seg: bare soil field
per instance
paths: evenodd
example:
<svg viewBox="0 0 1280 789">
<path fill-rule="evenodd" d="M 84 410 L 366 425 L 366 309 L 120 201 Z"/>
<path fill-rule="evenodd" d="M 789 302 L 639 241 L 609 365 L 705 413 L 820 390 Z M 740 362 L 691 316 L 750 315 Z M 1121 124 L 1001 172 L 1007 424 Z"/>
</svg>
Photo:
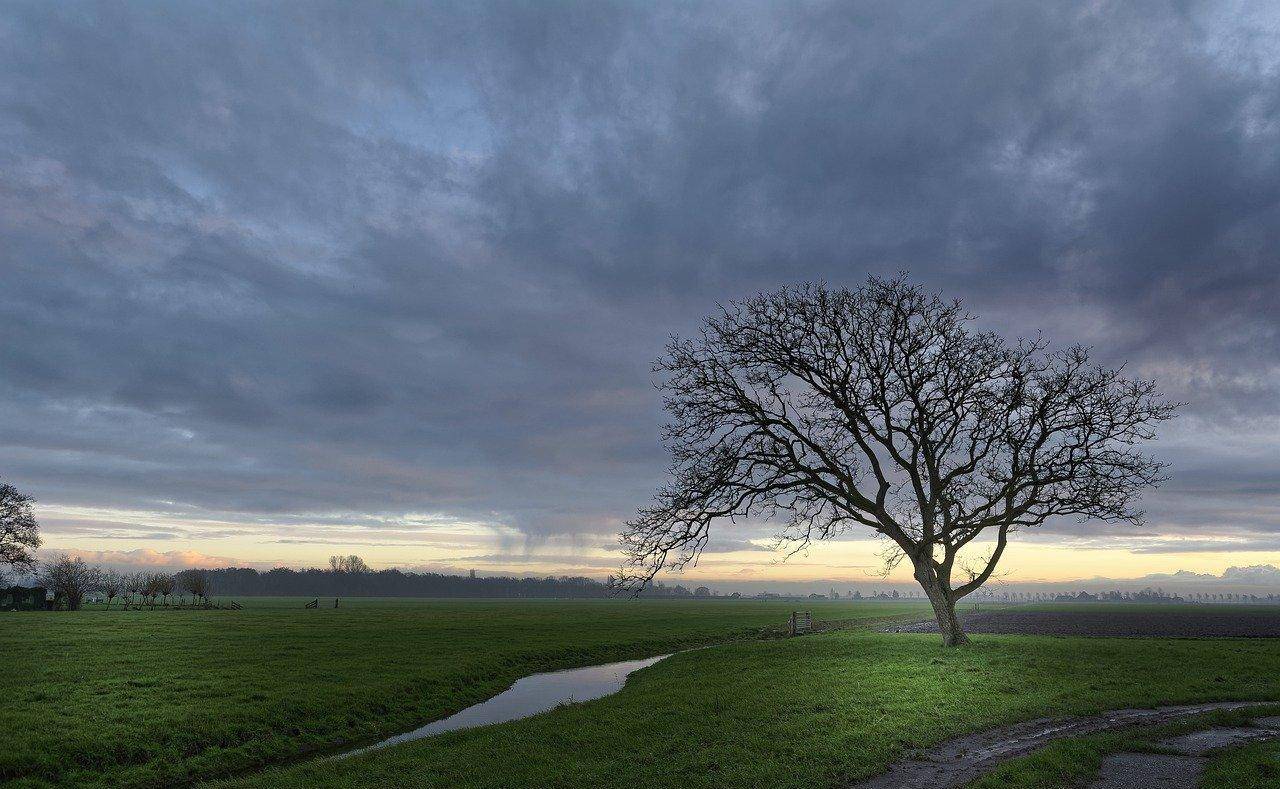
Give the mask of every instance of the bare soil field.
<svg viewBox="0 0 1280 789">
<path fill-rule="evenodd" d="M 1017 608 L 961 614 L 963 625 L 967 633 L 1071 636 L 1086 637 L 1246 638 L 1280 638 L 1280 608 L 1272 606 L 1245 607 L 1182 606 L 1127 608 L 1098 605 L 1085 607 L 1069 606 L 1059 610 L 1047 610 L 1043 608 Z M 937 632 L 937 623 L 929 621 L 894 628 L 902 632 Z"/>
</svg>

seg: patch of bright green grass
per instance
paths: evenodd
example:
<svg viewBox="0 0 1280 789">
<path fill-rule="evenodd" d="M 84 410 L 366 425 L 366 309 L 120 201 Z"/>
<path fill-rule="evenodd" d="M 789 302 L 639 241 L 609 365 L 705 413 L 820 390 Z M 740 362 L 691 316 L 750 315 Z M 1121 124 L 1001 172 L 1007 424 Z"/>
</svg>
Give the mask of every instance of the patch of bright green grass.
<svg viewBox="0 0 1280 789">
<path fill-rule="evenodd" d="M 967 648 L 944 650 L 934 636 L 845 631 L 806 638 L 734 644 L 678 655 L 634 674 L 621 693 L 586 704 L 569 706 L 521 721 L 444 735 L 343 760 L 292 766 L 232 782 L 236 787 L 636 787 L 814 787 L 846 785 L 879 772 L 906 752 L 967 732 L 1046 715 L 1088 714 L 1124 707 L 1232 699 L 1280 700 L 1280 650 L 1267 640 L 1080 639 L 978 635 Z"/>
<path fill-rule="evenodd" d="M 162 786 L 220 775 L 413 728 L 494 695 L 520 677 L 537 672 L 659 654 L 679 648 L 760 636 L 762 628 L 780 628 L 793 608 L 810 609 L 817 620 L 863 620 L 925 613 L 924 604 L 890 603 L 711 601 L 443 601 L 344 598 L 336 611 L 327 597 L 318 610 L 304 610 L 305 598 L 240 598 L 245 610 L 121 610 L 118 602 L 109 610 L 4 613 L 0 633 L 5 669 L 0 672 L 0 782 L 34 785 Z"/>
<path fill-rule="evenodd" d="M 1275 789 L 1280 786 L 1280 741 L 1271 741 L 1251 745 L 1217 755 L 1211 759 L 1201 785 L 1203 789 Z"/>
</svg>

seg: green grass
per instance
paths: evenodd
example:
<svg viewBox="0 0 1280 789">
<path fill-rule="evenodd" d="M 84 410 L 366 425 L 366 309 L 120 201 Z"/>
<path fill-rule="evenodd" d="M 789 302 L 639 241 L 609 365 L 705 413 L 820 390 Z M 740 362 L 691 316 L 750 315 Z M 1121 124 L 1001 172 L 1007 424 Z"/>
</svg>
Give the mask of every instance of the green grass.
<svg viewBox="0 0 1280 789">
<path fill-rule="evenodd" d="M 6 668 L 0 675 L 0 729 L 7 733 L 0 749 L 0 780 L 25 785 L 159 786 L 219 775 L 412 728 L 498 693 L 519 677 L 536 672 L 658 654 L 677 648 L 758 636 L 763 628 L 781 626 L 792 608 L 810 609 L 818 620 L 872 619 L 925 610 L 914 603 L 783 603 L 744 601 L 434 601 L 395 599 L 344 599 L 339 609 L 303 610 L 304 598 L 248 598 L 243 611 L 99 610 L 2 614 L 0 649 Z"/>
<path fill-rule="evenodd" d="M 1049 714 L 1088 714 L 1119 707 L 1216 700 L 1280 698 L 1280 650 L 1268 641 L 1112 640 L 980 635 L 966 648 L 946 651 L 933 636 L 844 631 L 798 639 L 735 644 L 676 656 L 633 675 L 623 692 L 591 703 L 558 709 L 523 721 L 444 735 L 337 762 L 303 764 L 231 782 L 235 787 L 420 787 L 663 787 L 814 787 L 843 785 L 877 773 L 909 749 L 925 746 L 961 733 Z"/>
<path fill-rule="evenodd" d="M 14 667 L 0 676 L 0 723 L 10 735 L 0 749 L 0 779 L 19 785 L 158 786 L 236 775 L 235 786 L 595 786 L 784 787 L 837 786 L 878 772 L 905 751 L 974 730 L 1048 714 L 1083 714 L 1124 706 L 1234 699 L 1280 700 L 1280 650 L 1269 640 L 1110 640 L 978 635 L 965 649 L 945 650 L 934 636 L 847 630 L 802 638 L 761 640 L 762 631 L 780 626 L 792 608 L 811 609 L 817 619 L 866 623 L 887 617 L 928 615 L 920 603 L 706 601 L 491 601 L 344 600 L 340 609 L 303 610 L 300 598 L 247 600 L 244 611 L 100 611 L 6 614 L 0 633 L 0 651 Z M 529 673 L 655 654 L 736 639 L 732 644 L 681 654 L 635 674 L 620 694 L 508 724 L 449 734 L 339 762 L 304 762 L 257 774 L 252 770 L 416 727 L 493 695 Z"/>
<path fill-rule="evenodd" d="M 1274 789 L 1280 786 L 1280 740 L 1256 744 L 1220 754 L 1211 759 L 1202 783 L 1202 789 Z"/>
</svg>

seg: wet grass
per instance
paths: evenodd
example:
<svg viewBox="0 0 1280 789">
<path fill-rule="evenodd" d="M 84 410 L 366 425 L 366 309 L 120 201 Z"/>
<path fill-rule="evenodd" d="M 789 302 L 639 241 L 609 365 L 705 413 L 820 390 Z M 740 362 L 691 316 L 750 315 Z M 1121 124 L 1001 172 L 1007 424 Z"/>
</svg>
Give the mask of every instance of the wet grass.
<svg viewBox="0 0 1280 789">
<path fill-rule="evenodd" d="M 780 603 L 745 601 L 451 601 L 344 599 L 336 611 L 329 597 L 318 610 L 305 610 L 303 598 L 249 598 L 242 611 L 109 610 L 1 614 L 0 731 L 0 781 L 22 786 L 164 786 L 217 776 L 410 729 L 494 695 L 526 674 L 663 653 L 677 648 L 758 636 L 764 628 L 781 626 L 792 608 L 808 608 L 818 620 L 867 620 L 925 610 L 912 603 Z"/>
<path fill-rule="evenodd" d="M 510 787 L 813 787 L 846 785 L 879 772 L 906 753 L 967 732 L 1046 715 L 1089 714 L 1122 707 L 1223 700 L 1280 700 L 1280 648 L 1265 640 L 1153 640 L 979 636 L 965 649 L 943 650 L 934 636 L 845 631 L 797 639 L 736 644 L 679 655 L 635 674 L 621 693 L 595 702 L 558 709 L 530 719 L 432 738 L 338 762 L 298 765 L 232 782 L 235 787 Z"/>
<path fill-rule="evenodd" d="M 16 785 L 162 786 L 232 775 L 235 786 L 691 786 L 839 786 L 876 773 L 904 753 L 965 732 L 1044 715 L 1091 713 L 1118 707 L 1236 699 L 1280 700 L 1280 649 L 1269 640 L 1125 640 L 979 636 L 963 650 L 944 650 L 933 636 L 849 630 L 790 640 L 759 640 L 763 629 L 781 625 L 791 608 L 809 608 L 818 619 L 863 622 L 925 613 L 918 604 L 709 602 L 344 600 L 340 609 L 303 610 L 303 599 L 246 600 L 244 611 L 88 611 L 71 614 L 6 614 L 0 633 L 0 652 L 21 668 L 0 674 L 0 723 L 10 735 L 0 749 L 0 778 Z M 493 695 L 529 673 L 650 655 L 729 639 L 749 640 L 678 656 L 637 673 L 620 694 L 524 720 L 399 746 L 341 762 L 295 764 L 263 773 L 243 772 L 413 728 Z"/>
<path fill-rule="evenodd" d="M 1280 741 L 1272 741 L 1252 745 L 1217 755 L 1210 760 L 1202 784 L 1202 789 L 1274 789 L 1280 786 Z"/>
</svg>

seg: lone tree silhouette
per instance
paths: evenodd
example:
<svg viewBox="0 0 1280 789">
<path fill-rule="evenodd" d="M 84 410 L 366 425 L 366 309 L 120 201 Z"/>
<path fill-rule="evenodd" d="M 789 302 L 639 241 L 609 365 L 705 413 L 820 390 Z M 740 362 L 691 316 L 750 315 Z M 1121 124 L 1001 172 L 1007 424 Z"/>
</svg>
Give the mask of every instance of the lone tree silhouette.
<svg viewBox="0 0 1280 789">
<path fill-rule="evenodd" d="M 34 550 L 41 545 L 38 525 L 33 512 L 33 498 L 20 492 L 13 485 L 0 481 L 0 576 L 7 566 L 22 572 L 31 572 L 36 566 Z"/>
<path fill-rule="evenodd" d="M 991 577 L 1013 532 L 1061 516 L 1140 524 L 1144 514 L 1134 506 L 1142 490 L 1163 481 L 1164 465 L 1137 449 L 1178 407 L 1160 397 L 1154 382 L 1124 377 L 1121 371 L 1090 364 L 1088 349 L 1080 346 L 1054 351 L 1040 338 L 1010 344 L 994 333 L 977 331 L 959 301 L 946 301 L 904 279 L 872 279 L 855 290 L 809 284 L 785 288 L 721 308 L 692 339 L 673 338 L 654 370 L 661 375 L 669 421 L 663 435 L 672 457 L 671 480 L 622 532 L 628 562 L 616 582 L 639 590 L 660 571 L 696 563 L 717 519 L 777 521 L 779 542 L 795 551 L 858 527 L 868 527 L 886 539 L 885 572 L 906 559 L 931 603 L 946 646 L 967 643 L 954 606 Z"/>
</svg>

